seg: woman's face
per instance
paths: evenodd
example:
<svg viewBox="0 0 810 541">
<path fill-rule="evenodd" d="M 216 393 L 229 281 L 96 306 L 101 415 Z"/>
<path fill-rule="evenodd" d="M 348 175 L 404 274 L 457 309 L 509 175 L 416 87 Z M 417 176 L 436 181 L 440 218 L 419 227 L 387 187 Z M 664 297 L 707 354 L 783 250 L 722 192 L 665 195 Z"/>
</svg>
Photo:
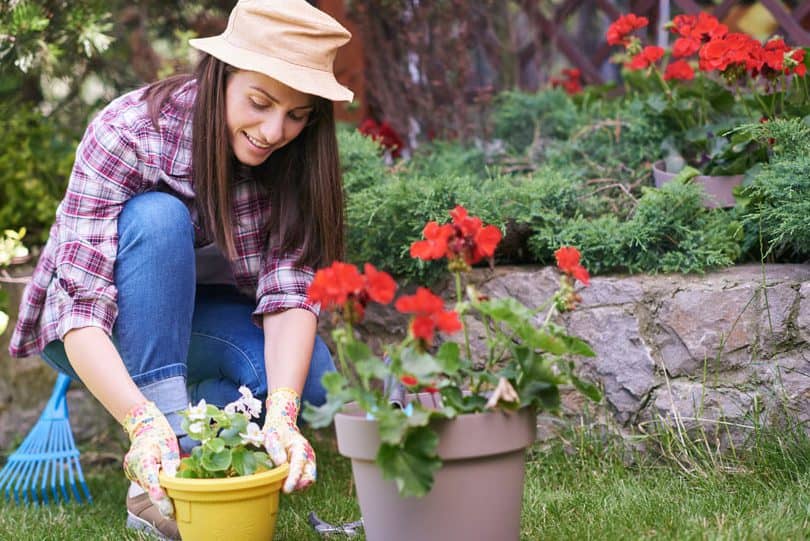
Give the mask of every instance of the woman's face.
<svg viewBox="0 0 810 541">
<path fill-rule="evenodd" d="M 313 96 L 291 88 L 265 75 L 256 72 L 239 70 L 229 75 L 226 85 L 226 121 L 230 146 L 237 159 L 243 164 L 250 166 L 260 165 L 276 150 L 284 146 L 297 137 L 306 125 L 313 108 Z"/>
</svg>

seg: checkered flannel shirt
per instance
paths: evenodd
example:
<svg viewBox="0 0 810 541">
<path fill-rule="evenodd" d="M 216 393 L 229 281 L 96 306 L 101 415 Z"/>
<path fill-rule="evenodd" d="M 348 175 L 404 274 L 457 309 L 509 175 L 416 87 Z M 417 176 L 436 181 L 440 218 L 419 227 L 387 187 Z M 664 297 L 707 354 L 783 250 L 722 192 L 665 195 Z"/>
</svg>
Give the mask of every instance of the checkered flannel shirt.
<svg viewBox="0 0 810 541">
<path fill-rule="evenodd" d="M 31 280 L 23 295 L 18 318 L 9 346 L 10 355 L 21 357 L 37 353 L 53 340 L 62 339 L 69 330 L 89 326 L 100 327 L 110 335 L 117 316 L 117 290 L 114 280 L 114 265 L 117 253 L 117 219 L 126 201 L 140 193 L 157 190 L 171 193 L 186 203 L 194 216 L 195 193 L 191 173 L 191 112 L 196 92 L 196 83 L 191 81 L 175 92 L 159 113 L 160 132 L 154 129 L 140 90 L 133 91 L 112 102 L 93 119 L 79 145 L 66 194 L 56 211 L 56 218 Z M 295 265 L 296 254 L 281 254 L 269 248 L 262 232 L 270 211 L 268 195 L 248 174 L 238 175 L 234 185 L 233 208 L 236 224 L 234 233 L 237 255 L 231 266 L 238 288 L 255 293 L 254 321 L 260 325 L 261 315 L 292 308 L 304 308 L 318 315 L 318 306 L 307 301 L 306 290 L 313 277 L 312 269 Z M 196 223 L 196 246 L 210 242 Z"/>
</svg>

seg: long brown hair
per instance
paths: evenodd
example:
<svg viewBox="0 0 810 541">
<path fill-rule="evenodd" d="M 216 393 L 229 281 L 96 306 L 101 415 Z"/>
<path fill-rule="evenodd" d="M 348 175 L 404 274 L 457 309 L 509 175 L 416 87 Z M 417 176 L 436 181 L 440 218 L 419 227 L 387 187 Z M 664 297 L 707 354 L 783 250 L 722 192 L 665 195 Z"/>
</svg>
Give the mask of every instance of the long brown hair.
<svg viewBox="0 0 810 541">
<path fill-rule="evenodd" d="M 287 255 L 301 249 L 297 263 L 318 268 L 344 257 L 344 203 L 332 101 L 316 97 L 308 124 L 294 140 L 274 153 L 261 165 L 252 168 L 253 178 L 270 192 L 271 211 L 268 222 L 265 226 L 266 246 Z M 159 130 L 158 122 L 160 110 L 176 91 L 195 78 L 197 83 L 197 93 L 193 109 L 192 144 L 192 173 L 200 220 L 229 258 L 236 258 L 231 197 L 236 160 L 229 146 L 226 122 L 225 94 L 227 77 L 236 69 L 205 53 L 193 73 L 175 76 L 152 84 L 144 92 L 153 126 Z"/>
</svg>

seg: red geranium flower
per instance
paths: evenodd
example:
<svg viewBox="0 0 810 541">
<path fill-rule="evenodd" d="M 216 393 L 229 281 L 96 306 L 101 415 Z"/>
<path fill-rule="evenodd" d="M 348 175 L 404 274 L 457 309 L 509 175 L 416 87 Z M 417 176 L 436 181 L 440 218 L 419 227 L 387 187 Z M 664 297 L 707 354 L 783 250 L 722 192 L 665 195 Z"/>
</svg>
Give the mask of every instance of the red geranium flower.
<svg viewBox="0 0 810 541">
<path fill-rule="evenodd" d="M 567 94 L 572 95 L 578 94 L 582 91 L 581 76 L 581 71 L 578 69 L 563 69 L 562 72 L 563 78 L 551 78 L 551 84 L 553 88 L 562 87 Z"/>
<path fill-rule="evenodd" d="M 331 266 L 318 271 L 308 289 L 308 297 L 314 302 L 319 302 L 324 309 L 329 309 L 335 306 L 342 306 L 348 299 L 350 295 L 356 295 L 363 289 L 365 282 L 355 265 L 335 261 Z"/>
<path fill-rule="evenodd" d="M 445 311 L 443 298 L 434 294 L 427 288 L 419 287 L 414 295 L 400 297 L 395 303 L 395 307 L 400 313 L 414 314 L 410 328 L 412 335 L 430 345 L 437 329 L 448 334 L 461 330 L 461 323 L 455 311 Z"/>
<path fill-rule="evenodd" d="M 496 248 L 502 237 L 500 230 L 492 225 L 484 226 L 480 218 L 469 216 L 467 210 L 461 206 L 457 206 L 450 212 L 453 223 L 440 225 L 432 221 L 427 223 L 423 231 L 424 240 L 416 241 L 411 245 L 410 256 L 425 260 L 439 259 L 445 257 L 451 260 L 462 260 L 465 264 L 470 265 L 477 263 L 485 258 L 491 258 L 494 254 Z"/>
<path fill-rule="evenodd" d="M 635 31 L 648 25 L 649 21 L 646 17 L 640 17 L 632 13 L 620 17 L 609 26 L 606 35 L 608 44 L 612 45 L 627 44 L 628 42 L 627 36 Z"/>
<path fill-rule="evenodd" d="M 589 283 L 589 276 L 588 272 L 580 263 L 580 253 L 577 248 L 570 246 L 563 246 L 554 253 L 557 263 L 558 268 L 564 273 L 579 281 L 587 286 Z"/>
<path fill-rule="evenodd" d="M 663 78 L 666 80 L 676 79 L 677 80 L 690 80 L 694 79 L 695 74 L 693 69 L 687 61 L 679 60 L 669 64 L 666 69 Z"/>
<path fill-rule="evenodd" d="M 406 374 L 400 377 L 400 381 L 405 385 L 409 387 L 417 386 L 418 382 L 418 381 L 416 377 L 412 375 Z"/>
<path fill-rule="evenodd" d="M 643 50 L 633 57 L 627 65 L 628 69 L 637 70 L 646 68 L 653 64 L 663 57 L 665 51 L 663 48 L 656 46 L 646 46 Z"/>
<path fill-rule="evenodd" d="M 341 262 L 334 262 L 331 266 L 317 271 L 307 291 L 308 298 L 313 302 L 320 303 L 324 311 L 339 307 L 343 308 L 345 317 L 352 322 L 362 321 L 369 299 L 382 304 L 389 304 L 394 296 L 397 285 L 391 276 L 384 272 L 377 270 L 373 265 L 366 263 L 364 268 L 365 276 L 361 274 L 354 265 Z"/>
<path fill-rule="evenodd" d="M 391 152 L 391 157 L 396 158 L 400 157 L 404 144 L 401 138 L 388 122 L 379 123 L 372 118 L 367 118 L 359 125 L 358 130 L 364 135 L 369 136 Z"/>
<path fill-rule="evenodd" d="M 390 275 L 384 272 L 378 270 L 369 263 L 365 263 L 364 268 L 366 283 L 366 290 L 371 300 L 383 304 L 387 304 L 392 301 L 397 287 L 396 283 Z"/>
</svg>

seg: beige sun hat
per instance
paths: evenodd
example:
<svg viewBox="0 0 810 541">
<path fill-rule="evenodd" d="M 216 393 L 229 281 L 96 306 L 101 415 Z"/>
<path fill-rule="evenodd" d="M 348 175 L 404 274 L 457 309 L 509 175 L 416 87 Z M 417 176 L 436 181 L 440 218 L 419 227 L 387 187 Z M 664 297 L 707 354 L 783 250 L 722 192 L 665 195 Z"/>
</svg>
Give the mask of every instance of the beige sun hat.
<svg viewBox="0 0 810 541">
<path fill-rule="evenodd" d="M 230 14 L 227 27 L 223 33 L 216 36 L 189 40 L 191 46 L 207 53 L 236 68 L 262 73 L 299 91 L 337 101 L 351 101 L 354 93 L 336 80 L 333 70 L 334 59 L 338 48 L 349 41 L 351 34 L 332 17 L 314 7 L 304 0 L 240 0 Z"/>
</svg>

